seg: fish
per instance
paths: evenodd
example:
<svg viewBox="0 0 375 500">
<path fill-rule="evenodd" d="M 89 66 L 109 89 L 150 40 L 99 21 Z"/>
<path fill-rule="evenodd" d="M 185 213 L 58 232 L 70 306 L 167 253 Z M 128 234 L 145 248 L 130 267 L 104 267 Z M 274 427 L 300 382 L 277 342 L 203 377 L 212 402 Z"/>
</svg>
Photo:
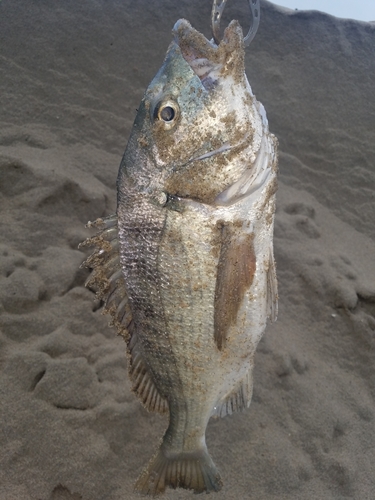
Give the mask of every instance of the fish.
<svg viewBox="0 0 375 500">
<path fill-rule="evenodd" d="M 253 94 L 245 73 L 243 33 L 238 21 L 232 21 L 225 30 L 222 40 L 217 44 L 193 28 L 187 20 L 179 19 L 172 30 L 173 38 L 161 67 L 143 96 L 119 170 L 117 182 L 117 212 L 87 224 L 98 232 L 82 244 L 96 247 L 84 264 L 93 271 L 85 284 L 96 291 L 119 334 L 126 340 L 129 373 L 133 391 L 148 410 L 169 414 L 169 424 L 158 450 L 135 484 L 135 489 L 143 494 L 158 495 L 169 487 L 190 489 L 197 493 L 219 491 L 222 486 L 221 476 L 207 449 L 204 432 L 211 417 L 222 417 L 248 408 L 252 397 L 254 354 L 268 320 L 276 321 L 278 296 L 273 244 L 273 232 L 277 183 L 277 139 L 269 131 L 265 109 Z"/>
</svg>

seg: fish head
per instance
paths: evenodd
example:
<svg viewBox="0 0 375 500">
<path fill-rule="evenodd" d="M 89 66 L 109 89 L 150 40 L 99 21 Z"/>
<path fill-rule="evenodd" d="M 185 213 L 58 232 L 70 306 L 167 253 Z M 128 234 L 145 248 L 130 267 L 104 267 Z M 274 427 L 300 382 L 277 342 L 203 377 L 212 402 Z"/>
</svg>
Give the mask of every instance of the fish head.
<svg viewBox="0 0 375 500">
<path fill-rule="evenodd" d="M 242 29 L 237 21 L 232 21 L 226 29 L 222 40 L 218 46 L 193 28 L 188 21 L 180 19 L 173 28 L 174 39 L 169 47 L 163 64 L 146 91 L 137 115 L 120 171 L 125 170 L 142 191 L 160 191 L 172 196 L 191 199 L 208 204 L 213 204 L 218 195 L 235 183 L 254 162 L 261 143 L 264 124 L 259 108 L 246 77 L 244 66 L 244 46 Z"/>
</svg>

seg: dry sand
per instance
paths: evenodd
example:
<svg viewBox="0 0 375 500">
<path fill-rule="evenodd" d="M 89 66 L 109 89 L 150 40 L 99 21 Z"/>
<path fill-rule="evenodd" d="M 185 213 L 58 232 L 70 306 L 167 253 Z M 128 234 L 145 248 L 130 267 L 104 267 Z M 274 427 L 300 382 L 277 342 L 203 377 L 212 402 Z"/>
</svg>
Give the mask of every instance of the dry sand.
<svg viewBox="0 0 375 500">
<path fill-rule="evenodd" d="M 134 481 L 154 451 L 167 423 L 162 417 L 147 413 L 128 389 L 124 344 L 107 325 L 92 292 L 82 287 L 88 272 L 78 269 L 85 255 L 76 246 L 88 235 L 84 222 L 115 212 L 117 170 L 142 93 L 161 64 L 174 22 L 183 16 L 209 37 L 211 0 L 66 1 L 1 0 L 0 5 L 0 202 L 1 206 L 0 299 L 0 500 L 114 500 L 140 498 L 131 490 Z M 262 2 L 261 27 L 247 54 L 247 72 L 254 91 L 267 110 L 271 129 L 279 138 L 281 153 L 275 244 L 280 290 L 279 322 L 268 328 L 256 355 L 254 398 L 249 411 L 209 423 L 207 443 L 224 479 L 224 489 L 213 497 L 221 499 L 362 500 L 375 499 L 375 141 L 375 24 L 336 19 L 318 12 L 294 12 Z M 229 2 L 224 19 L 238 18 L 246 29 L 249 19 L 245 1 Z M 169 491 L 164 498 L 179 499 L 192 498 L 192 492 Z"/>
</svg>

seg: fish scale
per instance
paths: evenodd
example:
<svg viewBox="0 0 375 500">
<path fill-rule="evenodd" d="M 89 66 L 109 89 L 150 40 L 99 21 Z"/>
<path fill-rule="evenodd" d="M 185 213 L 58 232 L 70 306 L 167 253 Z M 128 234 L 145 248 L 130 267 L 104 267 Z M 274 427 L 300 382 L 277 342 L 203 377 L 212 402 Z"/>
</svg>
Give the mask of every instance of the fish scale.
<svg viewBox="0 0 375 500">
<path fill-rule="evenodd" d="M 205 440 L 206 427 L 211 416 L 222 416 L 248 408 L 252 396 L 254 353 L 269 318 L 275 321 L 277 312 L 277 285 L 273 249 L 273 234 L 277 165 L 277 139 L 269 132 L 265 110 L 253 95 L 244 71 L 244 44 L 242 30 L 236 21 L 230 22 L 219 45 L 209 41 L 185 20 L 179 20 L 173 30 L 174 39 L 169 48 L 163 65 L 145 92 L 119 169 L 117 214 L 89 224 L 99 229 L 99 234 L 84 242 L 97 248 L 85 264 L 94 270 L 86 285 L 95 287 L 114 323 L 127 342 L 129 373 L 133 390 L 148 410 L 169 414 L 169 424 L 159 449 L 134 486 L 141 493 L 155 495 L 163 492 L 167 487 L 192 489 L 196 492 L 218 491 L 222 485 L 221 477 L 208 452 Z"/>
<path fill-rule="evenodd" d="M 162 283 L 158 269 L 158 259 L 159 247 L 166 216 L 163 212 L 150 209 L 142 197 L 132 191 L 124 188 L 126 202 L 120 205 L 118 213 L 119 218 L 123 215 L 124 222 L 119 229 L 120 242 L 123 242 L 120 258 L 129 300 L 132 305 L 133 317 L 137 330 L 143 330 L 148 332 L 147 336 L 140 335 L 142 348 L 145 355 L 154 361 L 149 363 L 149 368 L 153 375 L 154 380 L 167 379 L 166 384 L 170 386 L 174 384 L 178 385 L 178 374 L 173 364 L 168 372 L 162 369 L 166 358 L 173 359 L 163 307 L 160 307 Z"/>
<path fill-rule="evenodd" d="M 213 319 L 214 281 L 211 276 L 216 272 L 214 260 L 209 258 L 209 250 L 204 251 L 197 251 L 197 243 L 204 241 L 204 227 L 200 225 L 203 230 L 199 235 L 193 232 L 183 232 L 181 215 L 171 213 L 168 217 L 163 239 L 160 249 L 160 272 L 168 278 L 169 287 L 162 291 L 162 299 L 164 304 L 167 323 L 170 331 L 183 328 L 186 334 L 178 337 L 171 336 L 172 347 L 176 360 L 184 360 L 183 372 L 186 382 L 183 389 L 185 396 L 194 401 L 194 395 L 202 391 L 206 391 L 210 384 L 203 383 L 199 376 L 202 371 L 209 371 L 206 357 L 202 353 L 213 351 L 213 355 L 210 356 L 212 361 L 218 360 L 218 354 L 213 350 L 214 340 L 211 334 L 213 326 Z M 170 251 L 170 239 L 179 243 L 175 245 L 173 255 Z M 176 273 L 176 265 L 181 272 Z"/>
</svg>

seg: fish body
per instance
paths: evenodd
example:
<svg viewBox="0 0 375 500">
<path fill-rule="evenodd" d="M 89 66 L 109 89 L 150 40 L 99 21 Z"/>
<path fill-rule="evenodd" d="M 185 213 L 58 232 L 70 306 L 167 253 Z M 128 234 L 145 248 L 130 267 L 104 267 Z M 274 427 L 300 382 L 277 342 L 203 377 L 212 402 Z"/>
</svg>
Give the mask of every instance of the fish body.
<svg viewBox="0 0 375 500">
<path fill-rule="evenodd" d="M 97 289 L 120 332 L 126 337 L 129 357 L 129 372 L 135 392 L 149 410 L 169 412 L 169 425 L 159 450 L 137 482 L 136 489 L 147 494 L 162 493 L 167 486 L 190 488 L 197 492 L 220 490 L 220 476 L 206 448 L 205 432 L 210 416 L 222 416 L 249 407 L 252 393 L 252 373 L 255 349 L 265 329 L 267 318 L 275 319 L 277 311 L 277 286 L 273 250 L 273 230 L 277 165 L 277 139 L 269 133 L 265 110 L 252 93 L 244 71 L 243 31 L 235 20 L 231 22 L 218 46 L 193 29 L 187 21 L 179 20 L 173 30 L 174 39 L 169 48 L 163 65 L 145 92 L 119 171 L 117 215 L 92 223 L 101 232 L 86 242 L 98 248 L 85 264 L 94 269 L 88 283 Z"/>
</svg>

